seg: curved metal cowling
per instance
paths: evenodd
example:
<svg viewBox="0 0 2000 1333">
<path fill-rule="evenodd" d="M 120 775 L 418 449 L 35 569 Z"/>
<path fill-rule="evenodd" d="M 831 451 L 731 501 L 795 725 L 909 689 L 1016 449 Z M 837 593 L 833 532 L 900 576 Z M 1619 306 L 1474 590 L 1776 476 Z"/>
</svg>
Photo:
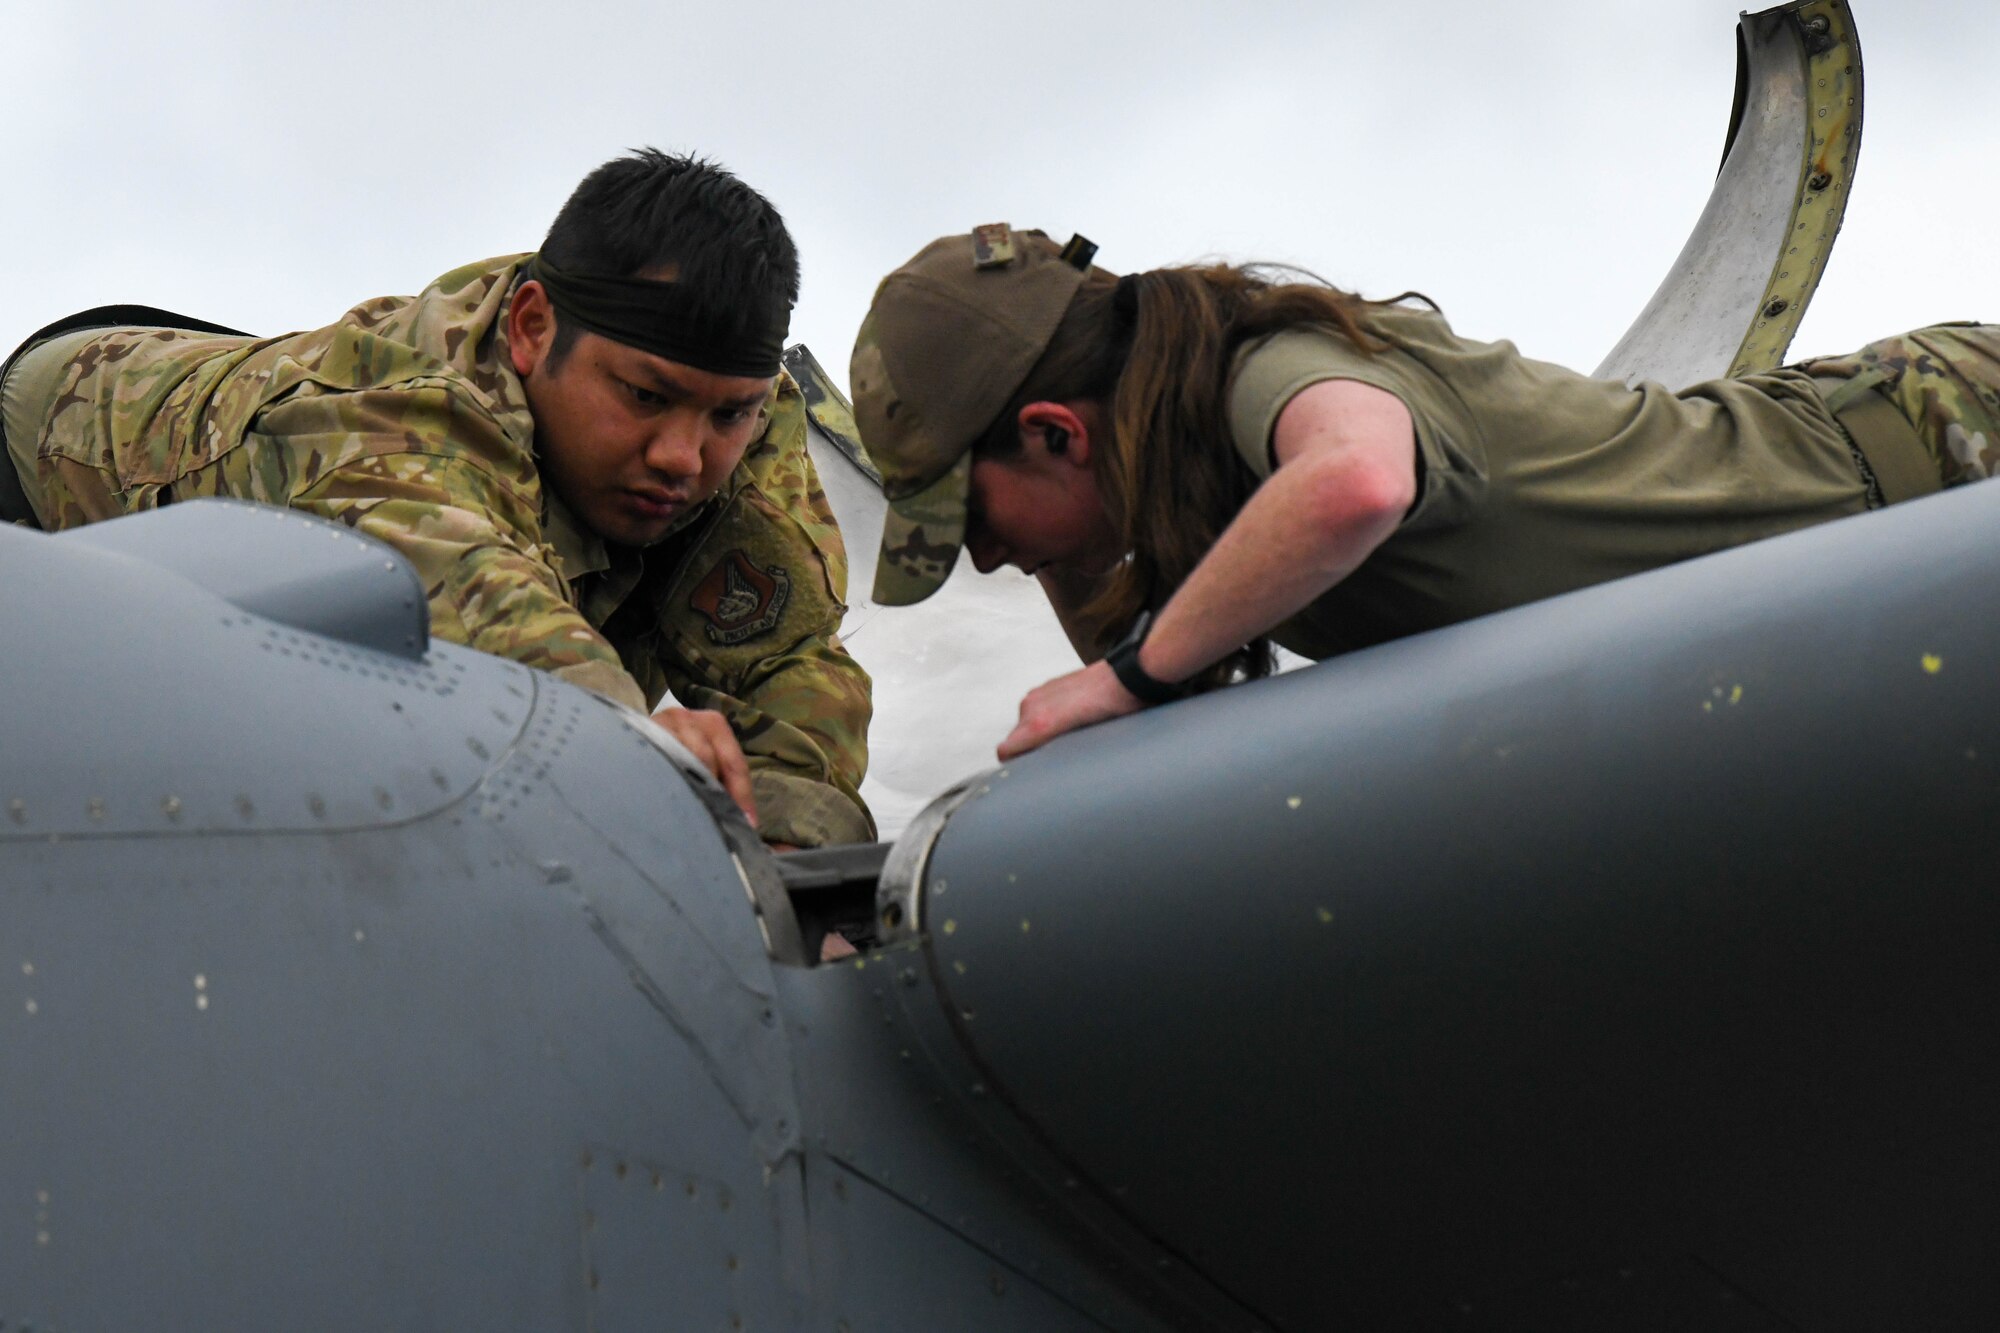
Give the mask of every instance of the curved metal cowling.
<svg viewBox="0 0 2000 1333">
<path fill-rule="evenodd" d="M 591 1329 L 1166 1329 L 1128 1263 L 1051 1226 L 960 1137 L 925 1140 L 934 1089 L 909 1086 L 896 1035 L 875 1014 L 874 973 L 807 967 L 775 862 L 700 765 L 632 713 L 524 666 L 442 642 L 409 644 L 408 566 L 313 517 L 194 501 L 63 535 L 0 526 L 0 959 L 0 1322 L 5 1329 Z M 857 1173 L 825 1148 L 928 1145 L 917 1157 Z M 976 1198 L 978 1218 L 925 1205 Z"/>
<path fill-rule="evenodd" d="M 1050 1206 L 1113 1209 L 1191 1272 L 1281 1328 L 1664 1327 L 1971 1327 L 2000 1307 L 1986 1254 L 2000 1170 L 1990 1108 L 2000 1101 L 2000 894 L 1999 592 L 1989 570 L 2000 488 L 1980 485 L 1495 616 L 1069 736 L 977 783 L 884 889 L 883 904 L 917 954 L 904 1004 L 934 1012 L 979 1092 L 962 1103 L 994 1138 L 1046 1153 Z"/>
<path fill-rule="evenodd" d="M 231 591 L 280 587 L 286 559 L 326 568 L 340 530 L 310 518 L 188 502 L 148 520 L 115 520 L 88 542 L 0 526 L 0 909 L 0 1321 L 7 1328 L 632 1328 L 672 1319 L 657 1286 L 670 1277 L 681 1314 L 712 1327 L 800 1320 L 807 1300 L 798 1105 L 787 1031 L 774 1020 L 773 930 L 761 930 L 727 798 L 684 756 L 642 734 L 625 711 L 528 668 L 448 644 L 368 646 L 268 618 L 146 557 L 207 531 L 218 570 L 231 549 L 274 563 L 222 579 Z M 356 594 L 340 625 L 394 624 L 403 588 L 394 578 Z"/>
<path fill-rule="evenodd" d="M 1801 0 L 1741 18 L 1738 30 L 1738 85 L 1723 163 L 1703 214 L 1657 292 L 1593 375 L 1602 378 L 1655 381 L 1677 388 L 1709 379 L 1771 369 L 1780 363 L 1824 270 L 1840 226 L 1858 158 L 1862 120 L 1862 62 L 1854 23 L 1845 0 Z"/>
<path fill-rule="evenodd" d="M 241 610 L 292 629 L 412 661 L 422 661 L 429 641 L 429 610 L 425 589 L 412 568 L 389 545 L 341 525 L 283 508 L 231 499 L 205 499 L 194 509 L 178 504 L 132 514 L 115 523 L 95 523 L 68 530 L 59 537 L 66 544 L 91 547 L 182 576 L 219 595 Z"/>
</svg>

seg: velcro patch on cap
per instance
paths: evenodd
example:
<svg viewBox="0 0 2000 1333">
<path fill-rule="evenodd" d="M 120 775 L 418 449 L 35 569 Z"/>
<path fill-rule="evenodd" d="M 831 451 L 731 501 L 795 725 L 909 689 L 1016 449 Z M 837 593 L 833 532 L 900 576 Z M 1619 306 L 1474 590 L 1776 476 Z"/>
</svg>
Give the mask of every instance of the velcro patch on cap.
<svg viewBox="0 0 2000 1333">
<path fill-rule="evenodd" d="M 700 582 L 689 597 L 689 605 L 708 619 L 706 634 L 713 643 L 726 646 L 739 644 L 775 628 L 790 597 L 790 575 L 782 566 L 762 570 L 741 548 L 729 551 Z"/>
<path fill-rule="evenodd" d="M 1061 251 L 1059 258 L 1065 263 L 1081 272 L 1088 273 L 1099 247 L 1078 232 L 1072 235 Z"/>
<path fill-rule="evenodd" d="M 981 269 L 1005 266 L 1015 259 L 1016 253 L 1010 226 L 1006 222 L 976 226 L 972 231 L 974 268 Z"/>
</svg>

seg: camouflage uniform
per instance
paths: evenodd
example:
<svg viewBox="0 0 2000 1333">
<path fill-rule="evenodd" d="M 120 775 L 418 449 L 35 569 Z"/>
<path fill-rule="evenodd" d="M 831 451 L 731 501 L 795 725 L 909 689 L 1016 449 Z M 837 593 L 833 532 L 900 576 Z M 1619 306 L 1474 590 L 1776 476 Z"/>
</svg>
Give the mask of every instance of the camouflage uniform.
<svg viewBox="0 0 2000 1333">
<path fill-rule="evenodd" d="M 2000 327 L 1967 322 L 1937 325 L 1871 343 L 1848 355 L 1811 359 L 1799 365 L 1810 374 L 1846 379 L 1859 391 L 1871 388 L 1887 397 L 1912 424 L 1927 449 L 1935 456 L 1946 487 L 2000 475 L 2000 383 Z"/>
<path fill-rule="evenodd" d="M 765 429 L 718 494 L 648 550 L 609 547 L 575 520 L 541 482 L 534 453 L 534 418 L 508 356 L 505 310 L 523 255 L 475 263 L 446 274 L 418 297 L 376 298 L 320 330 L 267 339 L 127 328 L 92 337 L 73 358 L 36 442 L 30 493 L 45 528 L 63 529 L 183 499 L 220 495 L 290 506 L 342 522 L 398 547 L 426 583 L 435 635 L 547 670 L 635 709 L 651 709 L 670 691 L 683 705 L 725 714 L 748 755 L 764 837 L 804 845 L 872 838 L 872 823 L 860 798 L 871 704 L 868 676 L 837 642 L 847 575 L 844 546 L 807 452 L 804 402 L 789 376 L 780 376 Z"/>
</svg>

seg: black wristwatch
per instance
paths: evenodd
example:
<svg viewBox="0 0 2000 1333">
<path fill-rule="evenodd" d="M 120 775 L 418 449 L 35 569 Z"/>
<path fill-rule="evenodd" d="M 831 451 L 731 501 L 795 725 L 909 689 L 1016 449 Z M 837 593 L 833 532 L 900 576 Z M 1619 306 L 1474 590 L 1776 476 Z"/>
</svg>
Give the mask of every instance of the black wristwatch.
<svg viewBox="0 0 2000 1333">
<path fill-rule="evenodd" d="M 1123 687 L 1145 705 L 1152 706 L 1174 701 L 1185 694 L 1183 686 L 1158 680 L 1146 672 L 1139 662 L 1139 653 L 1151 626 L 1151 611 L 1142 611 L 1123 639 L 1106 653 L 1105 660 Z"/>
</svg>

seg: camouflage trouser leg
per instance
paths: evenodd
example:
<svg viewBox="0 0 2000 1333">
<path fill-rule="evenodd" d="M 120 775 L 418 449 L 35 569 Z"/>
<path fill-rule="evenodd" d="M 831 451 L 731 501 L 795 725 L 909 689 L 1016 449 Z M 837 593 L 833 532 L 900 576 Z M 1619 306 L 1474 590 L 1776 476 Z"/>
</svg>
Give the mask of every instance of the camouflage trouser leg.
<svg viewBox="0 0 2000 1333">
<path fill-rule="evenodd" d="M 91 518 L 108 517 L 117 512 L 101 481 L 87 469 L 58 470 L 57 464 L 39 457 L 38 442 L 64 386 L 71 362 L 87 343 L 104 332 L 100 327 L 63 333 L 24 350 L 11 362 L 0 385 L 0 413 L 4 413 L 4 433 L 23 499 L 43 527 L 52 530 L 75 524 L 61 521 L 67 486 L 72 479 L 79 479 L 92 494 Z"/>
<path fill-rule="evenodd" d="M 1850 354 L 1804 362 L 1799 367 L 1813 374 L 1867 379 L 1907 417 L 1937 461 L 1944 484 L 1948 487 L 2000 475 L 2000 326 L 1964 323 L 1937 325 L 1874 342 Z"/>
<path fill-rule="evenodd" d="M 35 483 L 36 472 L 35 451 L 42 418 L 37 412 L 45 411 L 46 403 L 30 402 L 31 395 L 25 387 L 26 376 L 19 373 L 21 358 L 17 358 L 0 371 L 0 436 L 6 440 L 5 456 L 0 456 L 0 521 L 38 526 L 37 507 L 27 488 Z"/>
</svg>

